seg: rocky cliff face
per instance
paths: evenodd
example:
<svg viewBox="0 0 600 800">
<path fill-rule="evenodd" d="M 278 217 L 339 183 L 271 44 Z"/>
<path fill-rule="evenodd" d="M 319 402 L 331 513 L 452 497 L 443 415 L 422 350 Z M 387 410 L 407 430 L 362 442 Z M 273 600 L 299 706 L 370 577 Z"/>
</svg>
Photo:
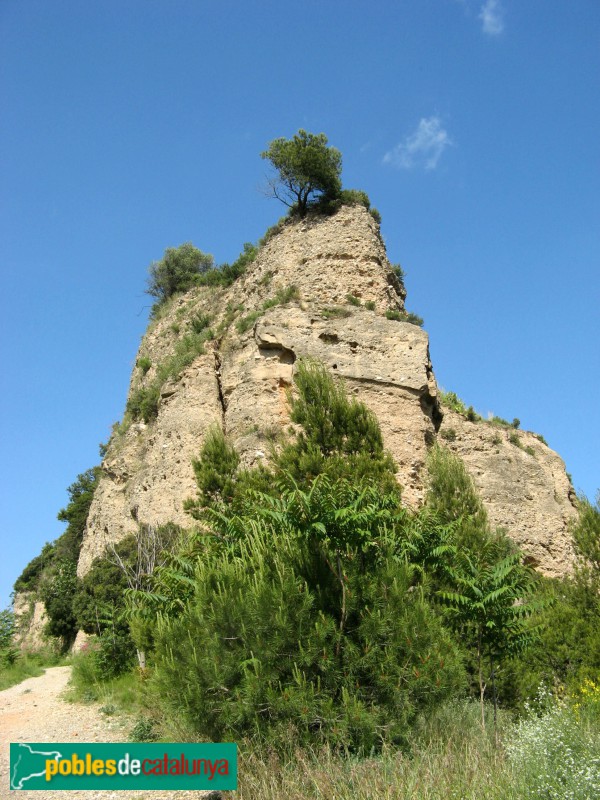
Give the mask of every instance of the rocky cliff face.
<svg viewBox="0 0 600 800">
<path fill-rule="evenodd" d="M 294 363 L 304 355 L 318 358 L 345 381 L 348 389 L 377 414 L 386 445 L 395 459 L 405 502 L 416 507 L 424 497 L 426 449 L 446 430 L 445 438 L 439 438 L 463 458 L 485 502 L 491 521 L 506 528 L 543 572 L 554 575 L 568 571 L 572 555 L 567 525 L 574 513 L 570 485 L 559 457 L 531 434 L 521 433 L 522 448 L 510 442 L 506 431 L 498 431 L 485 422 L 473 423 L 439 405 L 426 333 L 418 326 L 385 318 L 388 310 L 404 311 L 404 291 L 391 268 L 376 223 L 362 207 L 344 207 L 334 216 L 306 220 L 287 225 L 263 247 L 243 278 L 227 289 L 203 287 L 173 301 L 144 337 L 137 358 L 152 364 L 146 373 L 135 367 L 129 394 L 154 381 L 159 365 L 171 356 L 199 313 L 208 314 L 217 335 L 182 373 L 162 386 L 157 418 L 150 423 L 136 422 L 112 437 L 104 463 L 102 476 L 90 512 L 78 570 L 83 576 L 108 544 L 136 531 L 138 523 L 161 524 L 169 521 L 190 525 L 182 509 L 183 501 L 196 493 L 191 459 L 196 458 L 209 425 L 221 424 L 248 466 L 265 457 L 270 439 L 289 422 L 287 391 L 293 384 Z"/>
</svg>

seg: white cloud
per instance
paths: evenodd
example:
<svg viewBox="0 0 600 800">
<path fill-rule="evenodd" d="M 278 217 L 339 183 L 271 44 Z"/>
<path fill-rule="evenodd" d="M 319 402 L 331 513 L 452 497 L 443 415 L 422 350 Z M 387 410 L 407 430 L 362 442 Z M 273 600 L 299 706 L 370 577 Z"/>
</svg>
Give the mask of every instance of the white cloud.
<svg viewBox="0 0 600 800">
<path fill-rule="evenodd" d="M 485 33 L 493 36 L 501 34 L 504 29 L 504 11 L 499 0 L 486 0 L 481 9 L 479 17 L 482 21 L 482 28 Z"/>
<path fill-rule="evenodd" d="M 422 118 L 414 132 L 384 155 L 383 163 L 404 169 L 410 169 L 414 167 L 423 167 L 427 170 L 435 169 L 444 151 L 452 142 L 447 132 L 441 125 L 440 119 L 436 115 L 428 118 Z"/>
</svg>

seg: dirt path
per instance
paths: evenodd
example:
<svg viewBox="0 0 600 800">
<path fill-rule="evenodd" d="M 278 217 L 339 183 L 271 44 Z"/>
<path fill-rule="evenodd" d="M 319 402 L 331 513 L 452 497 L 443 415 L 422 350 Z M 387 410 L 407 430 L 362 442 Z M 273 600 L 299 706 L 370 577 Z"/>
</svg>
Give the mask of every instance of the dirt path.
<svg viewBox="0 0 600 800">
<path fill-rule="evenodd" d="M 71 667 L 64 666 L 47 669 L 44 675 L 29 679 L 0 693 L 0 799 L 12 797 L 22 800 L 143 800 L 197 800 L 206 800 L 217 793 L 186 791 L 173 792 L 73 791 L 9 791 L 9 742 L 120 742 L 126 740 L 127 731 L 118 719 L 107 717 L 100 712 L 97 705 L 87 705 L 67 702 L 61 697 L 70 679 Z"/>
</svg>

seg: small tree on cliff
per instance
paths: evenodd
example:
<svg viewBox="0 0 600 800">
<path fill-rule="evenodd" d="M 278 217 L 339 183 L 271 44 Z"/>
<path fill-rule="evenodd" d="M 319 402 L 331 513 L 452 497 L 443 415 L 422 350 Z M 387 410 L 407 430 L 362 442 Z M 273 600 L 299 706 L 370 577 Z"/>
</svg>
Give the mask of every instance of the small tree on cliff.
<svg viewBox="0 0 600 800">
<path fill-rule="evenodd" d="M 147 293 L 157 298 L 158 305 L 178 292 L 188 291 L 195 283 L 198 276 L 206 272 L 214 266 L 214 260 L 212 255 L 203 253 L 191 243 L 187 242 L 176 248 L 167 248 L 162 259 L 151 264 L 149 268 L 149 273 Z"/>
<path fill-rule="evenodd" d="M 305 216 L 310 204 L 323 195 L 334 200 L 341 192 L 341 180 L 342 156 L 338 150 L 327 145 L 328 140 L 325 134 L 313 134 L 301 129 L 292 139 L 278 138 L 271 142 L 267 150 L 261 153 L 261 157 L 269 160 L 277 172 L 277 176 L 269 181 L 270 193 L 289 207 L 296 210 L 301 217 Z"/>
</svg>

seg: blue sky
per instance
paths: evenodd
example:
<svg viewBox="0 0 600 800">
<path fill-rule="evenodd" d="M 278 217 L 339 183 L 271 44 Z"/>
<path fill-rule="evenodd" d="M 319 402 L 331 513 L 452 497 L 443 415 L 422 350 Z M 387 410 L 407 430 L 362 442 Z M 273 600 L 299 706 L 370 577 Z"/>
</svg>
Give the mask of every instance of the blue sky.
<svg viewBox="0 0 600 800">
<path fill-rule="evenodd" d="M 390 258 L 407 271 L 408 308 L 424 317 L 437 381 L 483 413 L 521 419 L 522 427 L 540 432 L 563 457 L 577 489 L 593 497 L 599 485 L 600 426 L 595 415 L 599 388 L 599 254 L 600 4 L 595 0 L 551 4 L 546 0 L 364 0 L 242 3 L 229 0 L 104 0 L 94 3 L 59 0 L 1 0 L 0 5 L 0 341 L 3 380 L 0 396 L 2 563 L 0 593 L 3 605 L 23 566 L 65 527 L 55 519 L 77 474 L 98 462 L 98 443 L 108 440 L 112 423 L 122 416 L 129 376 L 150 306 L 144 291 L 148 265 L 168 248 L 189 240 L 221 262 L 235 259 L 245 241 L 256 241 L 286 210 L 261 193 L 267 170 L 259 155 L 273 137 L 293 135 L 300 127 L 325 134 L 344 155 L 343 185 L 366 190 L 379 211 Z"/>
</svg>

